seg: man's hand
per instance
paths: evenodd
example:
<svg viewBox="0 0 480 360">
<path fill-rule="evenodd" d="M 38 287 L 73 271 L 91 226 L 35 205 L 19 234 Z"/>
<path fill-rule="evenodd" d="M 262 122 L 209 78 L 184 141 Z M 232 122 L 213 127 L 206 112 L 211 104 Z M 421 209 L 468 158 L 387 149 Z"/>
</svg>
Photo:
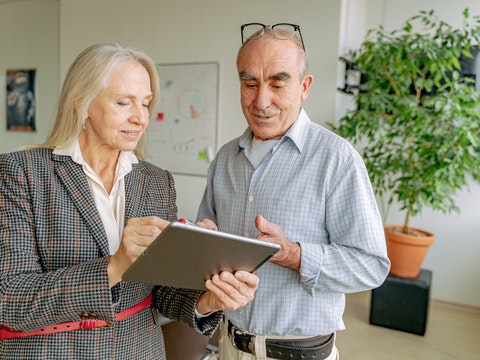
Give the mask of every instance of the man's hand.
<svg viewBox="0 0 480 360">
<path fill-rule="evenodd" d="M 271 257 L 269 261 L 280 266 L 292 269 L 293 270 L 300 271 L 301 257 L 301 249 L 300 244 L 289 241 L 286 237 L 282 229 L 277 225 L 268 221 L 261 215 L 257 215 L 255 219 L 255 224 L 260 233 L 257 237 L 257 239 L 268 242 L 277 244 L 281 246 L 281 248 L 275 255 Z"/>
<path fill-rule="evenodd" d="M 223 310 L 235 310 L 244 306 L 248 303 L 253 300 L 255 292 L 259 283 L 259 277 L 246 271 L 238 271 L 234 274 L 225 271 L 218 275 L 214 275 L 211 279 L 206 281 L 205 285 L 208 291 L 202 294 L 196 304 L 196 310 L 202 314 L 207 314 L 214 311 Z"/>
<path fill-rule="evenodd" d="M 209 219 L 205 218 L 201 220 L 196 222 L 195 225 L 196 225 L 199 227 L 214 230 L 218 230 L 216 223 Z"/>
</svg>

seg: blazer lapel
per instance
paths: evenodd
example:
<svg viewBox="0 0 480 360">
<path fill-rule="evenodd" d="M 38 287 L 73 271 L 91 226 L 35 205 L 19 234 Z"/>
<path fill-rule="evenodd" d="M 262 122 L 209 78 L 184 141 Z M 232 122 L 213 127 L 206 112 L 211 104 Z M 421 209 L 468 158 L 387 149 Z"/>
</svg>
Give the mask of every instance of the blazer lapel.
<svg viewBox="0 0 480 360">
<path fill-rule="evenodd" d="M 146 184 L 146 180 L 142 170 L 143 170 L 143 165 L 140 163 L 136 164 L 132 164 L 132 170 L 126 175 L 125 180 L 125 191 L 128 196 L 126 196 L 125 205 L 125 224 L 128 219 L 133 218 L 139 217 L 146 216 L 145 211 L 146 207 L 145 204 Z"/>
<path fill-rule="evenodd" d="M 109 249 L 107 237 L 100 217 L 91 193 L 86 176 L 80 165 L 73 162 L 70 157 L 58 156 L 54 154 L 53 157 L 56 161 L 55 171 L 63 183 L 73 202 L 84 219 L 86 224 L 97 243 L 103 256 L 109 255 Z"/>
</svg>

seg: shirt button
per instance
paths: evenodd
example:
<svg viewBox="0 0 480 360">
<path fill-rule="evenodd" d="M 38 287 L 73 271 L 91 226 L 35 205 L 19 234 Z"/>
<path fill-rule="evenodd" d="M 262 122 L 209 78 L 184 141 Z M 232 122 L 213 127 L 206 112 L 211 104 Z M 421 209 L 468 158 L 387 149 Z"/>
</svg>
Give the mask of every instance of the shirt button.
<svg viewBox="0 0 480 360">
<path fill-rule="evenodd" d="M 253 201 L 254 197 L 253 196 L 249 196 L 248 199 L 249 201 Z"/>
</svg>

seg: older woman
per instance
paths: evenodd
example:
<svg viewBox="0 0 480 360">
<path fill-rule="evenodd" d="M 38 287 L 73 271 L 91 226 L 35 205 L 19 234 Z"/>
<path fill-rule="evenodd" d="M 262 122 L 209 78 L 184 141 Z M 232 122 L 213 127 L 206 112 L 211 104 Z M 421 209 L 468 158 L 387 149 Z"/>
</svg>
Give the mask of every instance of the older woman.
<svg viewBox="0 0 480 360">
<path fill-rule="evenodd" d="M 149 119 L 158 97 L 159 81 L 154 62 L 142 52 L 112 42 L 90 46 L 78 56 L 67 73 L 60 96 L 56 117 L 51 132 L 44 143 L 29 149 L 0 156 L 0 325 L 0 352 L 5 359 L 166 359 L 161 329 L 158 323 L 160 314 L 184 322 L 204 334 L 212 334 L 221 318 L 221 309 L 238 309 L 251 300 L 258 285 L 258 277 L 247 272 L 225 273 L 206 281 L 207 292 L 193 291 L 121 281 L 122 274 L 164 228 L 177 217 L 176 196 L 173 179 L 170 173 L 142 160 L 142 144 Z"/>
</svg>

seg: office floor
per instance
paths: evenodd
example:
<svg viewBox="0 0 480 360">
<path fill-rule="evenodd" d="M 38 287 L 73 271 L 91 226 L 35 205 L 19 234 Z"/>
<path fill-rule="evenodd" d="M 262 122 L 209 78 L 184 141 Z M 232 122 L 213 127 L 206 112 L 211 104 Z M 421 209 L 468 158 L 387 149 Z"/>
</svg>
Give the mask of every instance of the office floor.
<svg viewBox="0 0 480 360">
<path fill-rule="evenodd" d="M 337 333 L 337 346 L 340 352 L 340 360 L 431 360 L 470 360 L 479 359 L 480 349 L 480 311 L 457 307 L 432 300 L 429 309 L 426 331 L 424 336 L 409 333 L 369 324 L 370 304 L 371 292 L 360 293 L 347 295 L 347 303 L 344 318 L 347 330 Z"/>
</svg>

